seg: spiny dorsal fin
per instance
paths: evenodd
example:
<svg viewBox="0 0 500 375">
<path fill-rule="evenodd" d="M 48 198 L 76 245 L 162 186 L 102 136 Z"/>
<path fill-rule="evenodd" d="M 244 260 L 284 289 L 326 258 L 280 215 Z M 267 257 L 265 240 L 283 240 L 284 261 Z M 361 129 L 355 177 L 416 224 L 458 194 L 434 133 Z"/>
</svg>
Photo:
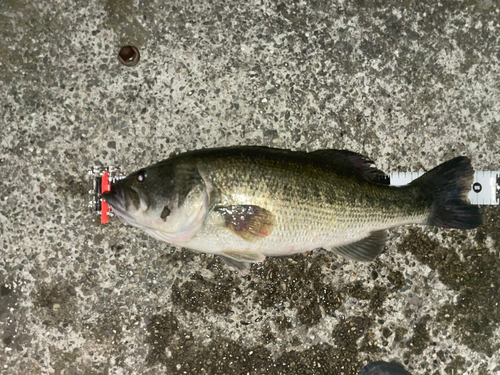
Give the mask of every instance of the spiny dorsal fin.
<svg viewBox="0 0 500 375">
<path fill-rule="evenodd" d="M 366 178 L 371 181 L 379 183 L 385 179 L 386 174 L 382 171 L 376 168 L 373 161 L 367 157 L 358 153 L 345 150 L 324 149 L 311 152 L 310 155 L 321 158 L 325 162 L 329 163 L 335 169 L 352 170 L 353 168 L 361 173 Z"/>
</svg>

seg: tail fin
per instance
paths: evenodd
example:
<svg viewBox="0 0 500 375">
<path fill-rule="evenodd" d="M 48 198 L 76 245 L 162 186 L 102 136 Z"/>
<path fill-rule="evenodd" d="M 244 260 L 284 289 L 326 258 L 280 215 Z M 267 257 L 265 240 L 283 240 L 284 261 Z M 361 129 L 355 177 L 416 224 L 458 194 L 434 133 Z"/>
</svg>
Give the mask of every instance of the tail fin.
<svg viewBox="0 0 500 375">
<path fill-rule="evenodd" d="M 421 187 L 421 198 L 431 203 L 432 211 L 427 224 L 444 228 L 473 229 L 482 224 L 482 218 L 478 207 L 469 203 L 467 196 L 471 189 L 471 185 L 473 181 L 474 173 L 470 160 L 466 157 L 457 157 L 440 165 L 413 181 L 410 185 Z"/>
</svg>

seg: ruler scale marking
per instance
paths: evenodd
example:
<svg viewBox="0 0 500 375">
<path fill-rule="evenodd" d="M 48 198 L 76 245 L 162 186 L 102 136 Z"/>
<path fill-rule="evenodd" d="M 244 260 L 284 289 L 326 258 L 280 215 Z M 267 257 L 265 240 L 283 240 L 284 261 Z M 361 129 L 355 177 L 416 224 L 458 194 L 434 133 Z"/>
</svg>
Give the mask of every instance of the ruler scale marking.
<svg viewBox="0 0 500 375">
<path fill-rule="evenodd" d="M 468 197 L 471 203 L 477 205 L 499 205 L 500 197 L 500 171 L 475 171 L 474 178 Z M 389 173 L 389 185 L 394 186 L 401 186 L 409 184 L 410 182 L 423 175 L 426 172 L 396 172 L 394 173 Z"/>
</svg>

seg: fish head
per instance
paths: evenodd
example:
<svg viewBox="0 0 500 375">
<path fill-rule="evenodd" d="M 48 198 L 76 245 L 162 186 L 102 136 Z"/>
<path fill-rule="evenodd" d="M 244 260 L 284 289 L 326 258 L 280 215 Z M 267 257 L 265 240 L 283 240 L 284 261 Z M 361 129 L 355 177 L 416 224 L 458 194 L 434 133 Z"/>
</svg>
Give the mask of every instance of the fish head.
<svg viewBox="0 0 500 375">
<path fill-rule="evenodd" d="M 155 221 L 168 213 L 168 209 L 172 206 L 172 197 L 175 185 L 174 173 L 168 173 L 169 169 L 154 167 L 149 167 L 133 172 L 123 179 L 118 180 L 112 183 L 110 191 L 103 194 L 103 198 L 112 208 L 113 212 L 130 224 L 139 227 L 149 227 Z"/>
<path fill-rule="evenodd" d="M 158 239 L 175 244 L 182 244 L 191 238 L 201 226 L 208 210 L 208 199 L 206 187 L 201 179 L 189 179 L 190 183 L 186 183 L 186 178 L 172 165 L 163 163 L 139 170 L 111 184 L 111 190 L 103 194 L 103 198 L 111 207 L 114 213 L 131 225 L 146 231 Z"/>
</svg>

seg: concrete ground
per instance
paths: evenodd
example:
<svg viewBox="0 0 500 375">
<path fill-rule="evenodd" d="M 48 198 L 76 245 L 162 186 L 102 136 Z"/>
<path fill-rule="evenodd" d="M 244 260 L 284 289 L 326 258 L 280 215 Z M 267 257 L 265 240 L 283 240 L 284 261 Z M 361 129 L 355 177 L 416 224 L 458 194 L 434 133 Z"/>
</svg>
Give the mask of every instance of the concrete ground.
<svg viewBox="0 0 500 375">
<path fill-rule="evenodd" d="M 115 219 L 107 226 L 92 222 L 87 206 L 87 170 L 94 165 L 118 165 L 129 172 L 182 151 L 205 147 L 244 144 L 307 150 L 326 148 L 347 149 L 369 155 L 383 171 L 425 171 L 454 156 L 469 155 L 476 170 L 500 169 L 500 9 L 497 1 L 488 0 L 391 2 L 366 0 L 254 1 L 117 1 L 5 0 L 0 2 L 0 349 L 1 374 L 356 374 L 367 363 L 378 359 L 401 363 L 413 374 L 468 374 L 491 375 L 500 373 L 500 228 L 498 207 L 483 207 L 484 225 L 473 231 L 447 230 L 416 226 L 392 229 L 386 251 L 371 265 L 345 261 L 321 250 L 288 258 L 274 258 L 253 267 L 248 277 L 235 274 L 214 257 L 168 246 Z M 122 66 L 116 58 L 121 45 L 137 45 L 142 58 L 136 67 Z"/>
</svg>

